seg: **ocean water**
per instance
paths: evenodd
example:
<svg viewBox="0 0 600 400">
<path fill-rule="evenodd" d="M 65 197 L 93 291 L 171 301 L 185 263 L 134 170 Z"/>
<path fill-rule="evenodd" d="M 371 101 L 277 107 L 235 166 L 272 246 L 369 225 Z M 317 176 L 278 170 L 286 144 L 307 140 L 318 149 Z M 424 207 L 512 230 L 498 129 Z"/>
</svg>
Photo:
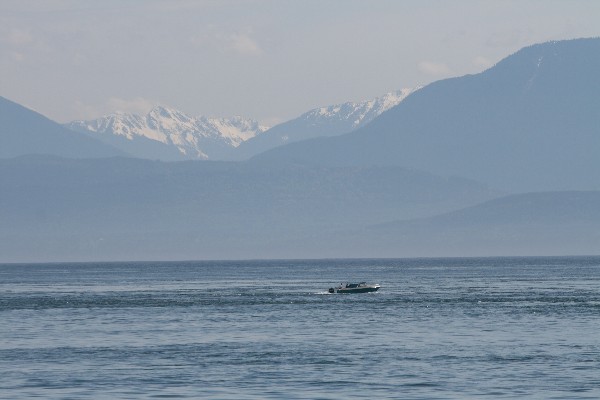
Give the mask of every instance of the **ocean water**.
<svg viewBox="0 0 600 400">
<path fill-rule="evenodd" d="M 244 398 L 332 399 L 341 398 L 419 399 L 476 398 L 600 398 L 600 257 L 556 258 L 501 258 L 285 261 L 166 262 L 0 265 L 0 398 L 21 399 Z M 327 293 L 327 289 L 342 281 L 367 281 L 383 285 L 378 293 L 345 295 Z"/>
</svg>

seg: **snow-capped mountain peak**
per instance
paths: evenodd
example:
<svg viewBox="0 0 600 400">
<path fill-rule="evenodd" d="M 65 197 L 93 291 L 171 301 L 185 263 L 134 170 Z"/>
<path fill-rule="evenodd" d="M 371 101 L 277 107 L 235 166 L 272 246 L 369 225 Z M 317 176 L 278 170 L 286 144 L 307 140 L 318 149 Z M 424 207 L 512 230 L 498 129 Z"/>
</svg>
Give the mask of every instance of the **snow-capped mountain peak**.
<svg viewBox="0 0 600 400">
<path fill-rule="evenodd" d="M 341 135 L 362 127 L 386 111 L 397 105 L 412 93 L 422 87 L 399 90 L 387 93 L 379 97 L 370 100 L 359 102 L 349 102 L 323 107 L 314 108 L 294 119 L 275 126 L 263 134 L 250 139 L 246 141 L 236 149 L 233 159 L 239 160 L 247 159 L 272 148 L 286 144 L 316 137 Z"/>
<path fill-rule="evenodd" d="M 72 130 L 84 131 L 100 138 L 110 136 L 118 136 L 131 141 L 147 139 L 171 146 L 175 146 L 183 158 L 202 159 L 215 158 L 219 152 L 231 147 L 237 147 L 240 143 L 266 131 L 269 127 L 262 126 L 254 120 L 238 116 L 231 118 L 192 117 L 176 109 L 160 105 L 155 107 L 144 116 L 128 113 L 114 113 L 91 121 L 75 121 L 66 125 Z"/>
<path fill-rule="evenodd" d="M 369 122 L 380 114 L 397 105 L 409 95 L 421 87 L 415 88 L 406 88 L 396 91 L 387 93 L 377 98 L 361 102 L 350 102 L 313 109 L 299 117 L 310 122 L 314 125 L 318 125 L 332 120 L 347 121 L 352 125 L 348 128 L 355 129 Z"/>
<path fill-rule="evenodd" d="M 178 159 L 243 159 L 280 145 L 313 137 L 337 135 L 349 132 L 366 124 L 387 110 L 395 106 L 419 88 L 390 92 L 373 99 L 361 102 L 350 102 L 313 109 L 292 120 L 270 129 L 254 120 L 238 116 L 227 118 L 220 118 L 201 116 L 193 117 L 179 110 L 162 105 L 156 106 L 145 115 L 118 112 L 93 120 L 72 122 L 66 125 L 70 129 L 85 133 L 119 148 L 128 153 L 141 158 Z"/>
</svg>

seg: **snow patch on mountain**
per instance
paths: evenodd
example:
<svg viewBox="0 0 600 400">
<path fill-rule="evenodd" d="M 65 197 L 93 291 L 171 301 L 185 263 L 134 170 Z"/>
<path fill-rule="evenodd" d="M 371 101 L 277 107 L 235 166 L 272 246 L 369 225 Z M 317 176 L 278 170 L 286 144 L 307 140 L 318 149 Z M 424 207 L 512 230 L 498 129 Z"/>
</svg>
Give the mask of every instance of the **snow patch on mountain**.
<svg viewBox="0 0 600 400">
<path fill-rule="evenodd" d="M 299 118 L 304 120 L 315 126 L 334 121 L 345 121 L 351 123 L 351 129 L 355 129 L 369 122 L 384 112 L 397 105 L 409 95 L 421 87 L 415 88 L 406 88 L 396 91 L 388 93 L 374 99 L 361 102 L 350 102 L 313 109 L 302 115 Z"/>
<path fill-rule="evenodd" d="M 115 113 L 97 119 L 85 121 L 74 121 L 66 125 L 69 129 L 80 131 L 84 131 L 102 136 L 119 136 L 131 141 L 141 138 L 157 141 L 169 146 L 175 146 L 181 154 L 188 158 L 210 159 L 212 154 L 204 148 L 216 147 L 238 147 L 241 143 L 266 131 L 268 127 L 260 125 L 257 121 L 237 116 L 232 118 L 191 117 L 178 110 L 162 106 L 157 106 L 144 116 L 127 113 Z"/>
<path fill-rule="evenodd" d="M 408 96 L 422 87 L 407 88 L 388 93 L 370 100 L 359 102 L 349 102 L 312 109 L 296 118 L 275 126 L 262 134 L 244 142 L 233 152 L 229 153 L 229 159 L 236 160 L 246 160 L 261 153 L 282 145 L 318 137 L 336 136 L 348 133 L 362 127 L 376 118 L 384 112 L 396 106 Z"/>
<path fill-rule="evenodd" d="M 230 118 L 211 118 L 203 116 L 192 117 L 178 110 L 163 106 L 157 106 L 144 116 L 128 113 L 114 113 L 97 119 L 85 121 L 76 121 L 66 124 L 66 128 L 81 132 L 110 144 L 135 157 L 170 161 L 184 159 L 204 159 L 219 160 L 244 159 L 277 146 L 313 137 L 338 135 L 349 132 L 366 124 L 387 110 L 395 106 L 419 88 L 397 90 L 373 99 L 361 102 L 350 102 L 313 109 L 292 120 L 270 129 L 254 120 L 237 116 Z"/>
</svg>

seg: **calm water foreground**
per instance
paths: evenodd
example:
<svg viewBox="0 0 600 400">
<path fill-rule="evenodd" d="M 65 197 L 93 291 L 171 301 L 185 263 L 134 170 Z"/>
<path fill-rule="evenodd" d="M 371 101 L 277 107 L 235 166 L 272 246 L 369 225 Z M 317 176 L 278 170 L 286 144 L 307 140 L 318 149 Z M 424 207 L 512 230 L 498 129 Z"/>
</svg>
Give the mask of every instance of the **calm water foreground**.
<svg viewBox="0 0 600 400">
<path fill-rule="evenodd" d="M 0 265 L 0 397 L 8 399 L 35 398 L 110 399 L 153 398 L 417 398 L 600 398 L 600 257 L 570 258 L 503 258 L 277 261 Z M 326 289 L 343 280 L 381 283 L 382 289 L 376 293 L 356 295 L 327 294 Z"/>
</svg>

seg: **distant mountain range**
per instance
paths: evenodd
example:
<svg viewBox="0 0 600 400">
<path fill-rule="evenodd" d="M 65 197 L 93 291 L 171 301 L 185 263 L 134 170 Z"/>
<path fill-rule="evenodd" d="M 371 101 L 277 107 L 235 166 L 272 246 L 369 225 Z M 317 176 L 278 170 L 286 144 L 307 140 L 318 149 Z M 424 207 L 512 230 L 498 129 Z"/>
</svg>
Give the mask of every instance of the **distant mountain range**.
<svg viewBox="0 0 600 400">
<path fill-rule="evenodd" d="M 173 109 L 157 108 L 146 117 L 117 117 L 81 126 L 87 133 L 75 133 L 26 108 L 0 97 L 0 261 L 43 261 L 56 260 L 363 257 L 600 254 L 600 38 L 545 43 L 524 48 L 484 72 L 435 82 L 418 90 L 384 96 L 383 100 L 315 109 L 297 119 L 267 130 L 252 121 L 191 118 Z M 247 161 L 210 161 L 214 158 L 243 158 L 267 148 Z M 132 155 L 153 160 L 127 158 Z"/>
<path fill-rule="evenodd" d="M 502 197 L 460 210 L 432 217 L 395 222 L 371 227 L 359 236 L 365 246 L 375 253 L 380 252 L 381 256 L 402 253 L 407 255 L 454 256 L 483 256 L 492 254 L 505 255 L 581 255 L 600 254 L 600 191 L 564 191 L 562 192 L 544 192 L 519 194 Z"/>
<path fill-rule="evenodd" d="M 153 109 L 145 116 L 127 113 L 116 113 L 93 120 L 87 121 L 74 121 L 65 125 L 69 129 L 87 134 L 92 137 L 119 148 L 136 157 L 167 160 L 198 159 L 222 159 L 228 151 L 239 146 L 240 143 L 258 135 L 268 129 L 256 121 L 240 117 L 224 118 L 191 117 L 180 111 L 160 106 Z"/>
<path fill-rule="evenodd" d="M 139 158 L 167 161 L 196 160 L 243 160 L 283 144 L 295 142 L 310 138 L 344 134 L 365 125 L 400 102 L 417 89 L 401 89 L 364 102 L 350 102 L 313 109 L 290 121 L 278 125 L 270 129 L 253 120 L 241 117 L 224 118 L 192 117 L 178 110 L 158 105 L 145 116 L 128 113 L 116 113 L 92 120 L 80 120 L 61 125 L 35 112 L 8 100 L 0 97 L 0 157 L 13 157 L 28 154 L 46 154 L 78 158 L 116 156 L 131 156 Z"/>
<path fill-rule="evenodd" d="M 448 180 L 420 172 L 393 167 L 373 167 L 367 168 L 288 166 L 276 170 L 246 163 L 209 162 L 163 162 L 124 158 L 75 160 L 43 156 L 28 156 L 0 161 L 0 222 L 0 254 L 3 261 L 128 260 L 247 258 L 481 256 L 598 254 L 600 250 L 600 191 L 528 193 L 501 197 L 476 183 L 458 179 Z M 393 220 L 395 215 L 404 220 L 382 223 Z"/>
<path fill-rule="evenodd" d="M 114 147 L 99 141 L 74 132 L 68 129 L 36 112 L 26 108 L 5 98 L 0 97 L 0 158 L 6 158 L 19 156 L 27 154 L 50 154 L 63 157 L 84 158 L 120 156 L 128 155 Z"/>
<path fill-rule="evenodd" d="M 346 133 L 366 124 L 385 111 L 396 105 L 415 89 L 404 89 L 370 100 L 356 103 L 350 102 L 311 110 L 297 118 L 269 129 L 256 121 L 242 117 L 224 118 L 191 117 L 180 111 L 170 108 L 160 106 L 153 109 L 145 116 L 128 113 L 116 113 L 92 120 L 71 122 L 64 125 L 70 129 L 82 133 L 111 145 L 135 157 L 168 161 L 188 159 L 243 160 L 262 152 L 280 145 L 314 137 L 336 135 Z"/>
<path fill-rule="evenodd" d="M 335 166 L 382 165 L 398 165 L 439 174 L 461 176 L 487 183 L 493 187 L 512 192 L 564 190 L 600 190 L 600 38 L 543 43 L 525 48 L 506 58 L 482 73 L 434 82 L 416 92 L 366 126 L 341 136 L 308 140 L 279 147 L 256 156 L 254 161 L 263 163 L 284 162 Z"/>
<path fill-rule="evenodd" d="M 445 257 L 484 256 L 593 255 L 600 254 L 600 191 L 562 191 L 518 194 L 500 197 L 477 205 L 431 217 L 404 220 L 370 226 L 361 229 L 340 231 L 335 234 L 319 235 L 315 234 L 302 238 L 303 252 L 309 251 L 321 258 L 338 257 L 341 253 L 346 257 Z M 279 249 L 288 257 L 298 257 L 301 253 L 293 253 L 298 247 L 289 241 L 280 244 Z"/>
<path fill-rule="evenodd" d="M 282 145 L 317 137 L 336 136 L 350 132 L 367 124 L 386 111 L 396 106 L 409 95 L 421 87 L 411 89 L 404 89 L 389 93 L 371 100 L 360 102 L 348 102 L 341 104 L 318 108 L 308 111 L 297 118 L 278 125 L 261 134 L 241 144 L 237 150 L 231 153 L 230 159 L 237 160 L 244 160 L 268 150 Z"/>
<path fill-rule="evenodd" d="M 24 156 L 0 161 L 0 260 L 133 259 L 155 259 L 269 257 L 285 254 L 278 249 L 282 244 L 293 243 L 299 248 L 304 248 L 305 236 L 326 235 L 323 246 L 334 240 L 338 233 L 399 218 L 424 217 L 478 203 L 499 195 L 481 184 L 460 178 L 450 179 L 398 167 L 319 167 L 287 165 L 281 168 L 237 162 L 192 161 L 166 162 L 127 158 L 87 159 L 68 159 L 49 156 Z"/>
</svg>

